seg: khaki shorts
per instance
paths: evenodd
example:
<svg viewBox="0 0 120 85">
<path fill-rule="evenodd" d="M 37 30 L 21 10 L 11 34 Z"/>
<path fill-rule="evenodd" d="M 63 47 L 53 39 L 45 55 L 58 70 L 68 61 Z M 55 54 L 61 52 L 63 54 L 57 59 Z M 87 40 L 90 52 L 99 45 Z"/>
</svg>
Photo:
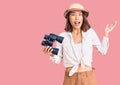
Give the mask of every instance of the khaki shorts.
<svg viewBox="0 0 120 85">
<path fill-rule="evenodd" d="M 64 79 L 63 85 L 98 85 L 97 82 L 94 72 L 94 69 L 90 71 L 78 72 L 77 72 L 71 76 L 69 76 L 69 71 L 70 70 L 66 69 Z"/>
</svg>

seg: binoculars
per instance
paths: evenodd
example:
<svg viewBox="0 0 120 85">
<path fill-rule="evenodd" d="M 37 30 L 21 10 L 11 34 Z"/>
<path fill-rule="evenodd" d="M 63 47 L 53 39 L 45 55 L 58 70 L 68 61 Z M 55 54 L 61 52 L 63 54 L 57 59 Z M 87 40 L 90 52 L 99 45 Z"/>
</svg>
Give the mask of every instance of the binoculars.
<svg viewBox="0 0 120 85">
<path fill-rule="evenodd" d="M 49 46 L 52 47 L 53 45 L 53 43 L 56 39 L 57 42 L 62 43 L 62 42 L 64 38 L 65 37 L 60 36 L 50 33 L 50 35 L 45 35 L 44 37 L 45 41 L 42 41 L 41 45 L 45 46 Z M 56 55 L 58 54 L 59 49 L 57 48 L 51 48 L 53 49 L 52 53 Z"/>
</svg>

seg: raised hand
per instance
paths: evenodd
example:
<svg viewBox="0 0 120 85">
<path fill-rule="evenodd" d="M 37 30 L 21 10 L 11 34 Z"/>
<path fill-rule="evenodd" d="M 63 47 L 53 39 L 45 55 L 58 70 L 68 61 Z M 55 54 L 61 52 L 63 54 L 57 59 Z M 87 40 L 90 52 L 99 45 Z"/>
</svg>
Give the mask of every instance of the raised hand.
<svg viewBox="0 0 120 85">
<path fill-rule="evenodd" d="M 111 24 L 107 24 L 105 30 L 105 36 L 108 37 L 109 33 L 116 27 L 117 23 L 117 21 L 116 21 Z"/>
</svg>

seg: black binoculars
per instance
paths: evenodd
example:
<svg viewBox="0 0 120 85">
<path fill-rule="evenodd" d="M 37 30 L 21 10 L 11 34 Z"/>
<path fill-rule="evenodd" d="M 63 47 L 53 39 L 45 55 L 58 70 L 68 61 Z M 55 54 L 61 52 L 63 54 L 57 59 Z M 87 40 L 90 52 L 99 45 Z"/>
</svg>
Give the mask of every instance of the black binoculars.
<svg viewBox="0 0 120 85">
<path fill-rule="evenodd" d="M 45 35 L 44 37 L 45 41 L 42 41 L 41 45 L 45 46 L 49 46 L 52 47 L 53 45 L 53 43 L 55 40 L 59 42 L 59 43 L 63 43 L 62 42 L 64 38 L 65 37 L 60 36 L 50 33 L 50 35 Z M 51 48 L 53 49 L 52 53 L 56 55 L 58 54 L 59 49 L 57 48 Z"/>
</svg>

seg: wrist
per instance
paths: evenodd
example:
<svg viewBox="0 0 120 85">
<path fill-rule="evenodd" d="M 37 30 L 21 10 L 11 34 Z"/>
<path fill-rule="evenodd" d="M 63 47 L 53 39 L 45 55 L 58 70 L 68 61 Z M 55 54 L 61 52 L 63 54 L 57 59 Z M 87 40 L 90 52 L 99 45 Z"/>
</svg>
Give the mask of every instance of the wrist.
<svg viewBox="0 0 120 85">
<path fill-rule="evenodd" d="M 54 54 L 50 54 L 51 57 L 54 57 Z"/>
<path fill-rule="evenodd" d="M 106 37 L 108 37 L 109 35 L 106 31 L 104 35 Z"/>
</svg>

